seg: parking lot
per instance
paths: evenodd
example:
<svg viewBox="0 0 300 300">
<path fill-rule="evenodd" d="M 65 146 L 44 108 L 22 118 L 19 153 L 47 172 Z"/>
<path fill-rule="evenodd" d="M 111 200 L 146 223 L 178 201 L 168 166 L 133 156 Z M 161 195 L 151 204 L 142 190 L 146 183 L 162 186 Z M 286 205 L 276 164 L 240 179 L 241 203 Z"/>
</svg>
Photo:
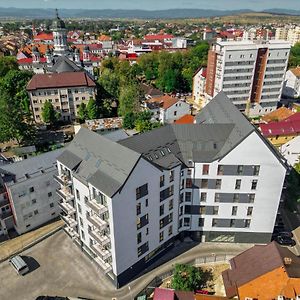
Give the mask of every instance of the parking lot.
<svg viewBox="0 0 300 300">
<path fill-rule="evenodd" d="M 81 251 L 79 248 L 74 245 L 69 237 L 68 238 L 62 230 L 31 248 L 21 254 L 27 261 L 30 267 L 30 272 L 24 276 L 18 275 L 7 260 L 0 264 L 0 300 L 29 300 L 34 299 L 40 295 L 80 297 L 95 299 L 106 299 L 105 294 L 109 291 L 112 293 L 116 290 L 111 283 L 90 261 Z M 107 299 L 113 298 L 107 295 Z"/>
</svg>

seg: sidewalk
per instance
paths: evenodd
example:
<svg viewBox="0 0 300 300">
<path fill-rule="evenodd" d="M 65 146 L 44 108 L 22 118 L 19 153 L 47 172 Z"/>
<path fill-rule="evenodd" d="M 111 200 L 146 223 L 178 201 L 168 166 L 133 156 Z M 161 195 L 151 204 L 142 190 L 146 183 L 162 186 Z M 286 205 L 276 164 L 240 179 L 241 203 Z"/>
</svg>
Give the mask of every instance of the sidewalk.
<svg viewBox="0 0 300 300">
<path fill-rule="evenodd" d="M 39 228 L 33 231 L 24 234 L 15 238 L 0 243 L 0 262 L 15 254 L 20 252 L 25 248 L 30 245 L 34 244 L 34 242 L 38 240 L 52 232 L 62 227 L 64 223 L 62 220 L 61 220 L 54 222 Z"/>
</svg>

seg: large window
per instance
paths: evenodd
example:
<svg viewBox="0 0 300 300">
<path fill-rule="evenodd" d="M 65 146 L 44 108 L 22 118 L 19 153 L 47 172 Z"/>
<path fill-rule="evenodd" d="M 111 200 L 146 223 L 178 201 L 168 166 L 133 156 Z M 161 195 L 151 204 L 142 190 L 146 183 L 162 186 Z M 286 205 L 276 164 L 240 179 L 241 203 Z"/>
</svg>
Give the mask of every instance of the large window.
<svg viewBox="0 0 300 300">
<path fill-rule="evenodd" d="M 260 166 L 254 166 L 253 174 L 254 176 L 258 176 L 260 171 Z"/>
<path fill-rule="evenodd" d="M 207 197 L 207 193 L 203 192 L 202 191 L 200 198 L 200 202 L 206 202 Z"/>
<path fill-rule="evenodd" d="M 164 185 L 164 175 L 160 176 L 160 187 L 163 187 Z"/>
<path fill-rule="evenodd" d="M 256 190 L 257 189 L 257 185 L 258 181 L 256 180 L 252 180 L 251 186 L 251 190 Z"/>
<path fill-rule="evenodd" d="M 236 179 L 235 188 L 237 190 L 239 190 L 241 187 L 241 179 Z"/>
<path fill-rule="evenodd" d="M 209 165 L 208 164 L 204 164 L 203 167 L 202 171 L 202 175 L 208 175 L 209 173 Z"/>
<path fill-rule="evenodd" d="M 217 189 L 221 189 L 222 180 L 221 179 L 217 179 L 216 181 L 216 185 L 215 188 Z"/>
<path fill-rule="evenodd" d="M 232 215 L 234 216 L 238 215 L 237 214 L 238 207 L 237 206 L 233 206 L 232 209 Z"/>
<path fill-rule="evenodd" d="M 217 175 L 223 175 L 224 173 L 224 166 L 222 165 L 220 165 L 218 166 Z"/>
<path fill-rule="evenodd" d="M 147 195 L 148 193 L 148 184 L 145 184 L 137 188 L 136 189 L 136 199 L 139 199 Z"/>
<path fill-rule="evenodd" d="M 208 188 L 208 180 L 206 179 L 202 179 L 201 182 L 201 188 Z"/>
</svg>

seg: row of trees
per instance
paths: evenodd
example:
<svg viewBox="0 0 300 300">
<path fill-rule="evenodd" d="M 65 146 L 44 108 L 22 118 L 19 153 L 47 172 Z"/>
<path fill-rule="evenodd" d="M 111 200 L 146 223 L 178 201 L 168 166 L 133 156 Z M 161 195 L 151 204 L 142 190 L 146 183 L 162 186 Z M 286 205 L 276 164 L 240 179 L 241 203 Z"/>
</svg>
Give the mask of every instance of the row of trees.
<svg viewBox="0 0 300 300">
<path fill-rule="evenodd" d="M 297 43 L 291 48 L 289 60 L 289 67 L 296 67 L 300 65 L 300 43 Z"/>
<path fill-rule="evenodd" d="M 12 140 L 16 140 L 19 144 L 31 142 L 34 138 L 35 134 L 35 129 L 30 108 L 30 101 L 26 88 L 27 84 L 33 75 L 29 72 L 25 71 L 21 71 L 18 69 L 18 65 L 15 59 L 11 57 L 2 57 L 0 60 L 0 142 L 6 142 Z"/>
</svg>

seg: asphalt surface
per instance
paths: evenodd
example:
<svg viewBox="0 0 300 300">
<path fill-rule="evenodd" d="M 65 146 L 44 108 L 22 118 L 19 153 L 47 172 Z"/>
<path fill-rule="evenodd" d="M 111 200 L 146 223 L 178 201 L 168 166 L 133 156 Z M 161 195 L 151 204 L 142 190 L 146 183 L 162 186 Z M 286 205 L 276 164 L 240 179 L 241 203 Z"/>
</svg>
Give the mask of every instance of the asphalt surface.
<svg viewBox="0 0 300 300">
<path fill-rule="evenodd" d="M 214 255 L 236 255 L 252 246 L 248 244 L 220 244 L 210 243 L 200 244 L 172 260 L 169 261 L 140 277 L 122 288 L 117 290 L 101 271 L 90 261 L 62 230 L 29 249 L 21 254 L 28 261 L 31 271 L 24 276 L 19 276 L 7 261 L 0 264 L 0 300 L 30 300 L 42 295 L 79 297 L 102 300 L 115 298 L 121 300 L 133 299 L 134 295 L 138 294 L 153 278 L 171 270 L 175 263 L 183 263 L 188 262 L 196 258 L 207 257 Z M 176 248 L 169 253 L 170 256 L 172 251 L 176 251 Z"/>
</svg>

